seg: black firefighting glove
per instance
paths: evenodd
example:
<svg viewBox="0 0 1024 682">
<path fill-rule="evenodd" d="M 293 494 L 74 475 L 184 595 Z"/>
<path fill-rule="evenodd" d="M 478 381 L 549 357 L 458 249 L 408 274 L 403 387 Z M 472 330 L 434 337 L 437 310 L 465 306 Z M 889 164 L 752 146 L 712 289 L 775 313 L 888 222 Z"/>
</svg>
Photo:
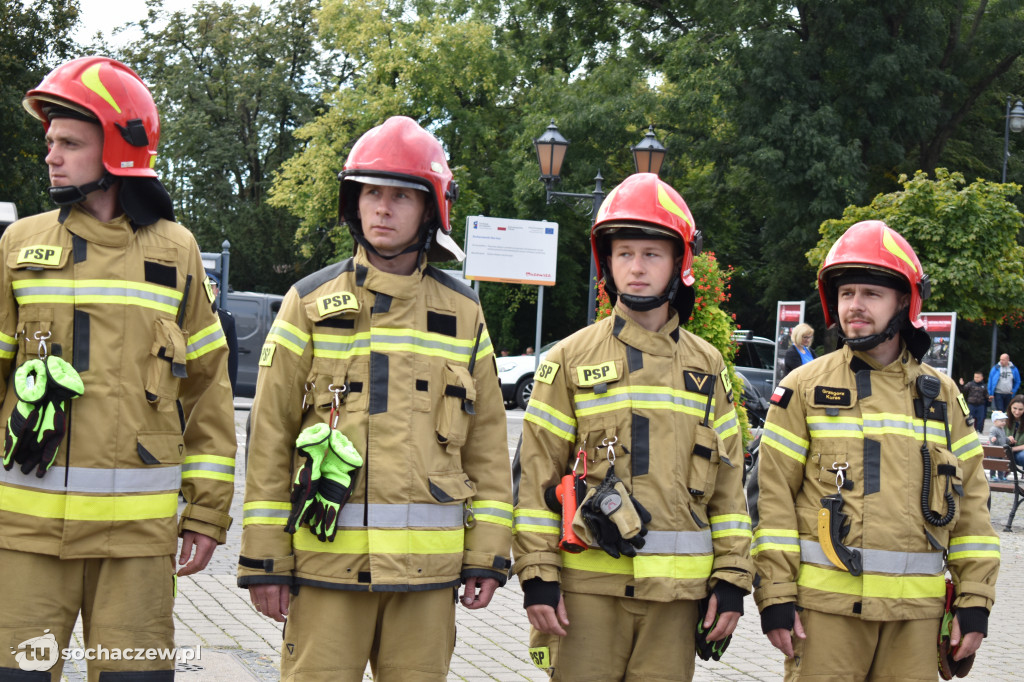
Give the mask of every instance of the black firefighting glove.
<svg viewBox="0 0 1024 682">
<path fill-rule="evenodd" d="M 322 541 L 333 542 L 337 532 L 337 520 L 340 512 L 350 495 L 352 483 L 363 463 L 363 459 L 349 440 L 340 431 L 332 430 L 328 442 L 329 446 L 321 464 L 321 477 L 311 510 L 309 521 L 310 530 Z"/>
<path fill-rule="evenodd" d="M 42 408 L 34 430 L 34 442 L 31 448 L 32 454 L 21 464 L 22 472 L 26 474 L 35 468 L 37 477 L 42 478 L 55 461 L 57 451 L 65 436 L 67 425 L 67 413 L 70 401 L 82 395 L 84 391 L 84 384 L 78 372 L 68 363 L 59 357 L 51 355 L 46 358 L 45 365 L 47 380 Z"/>
<path fill-rule="evenodd" d="M 707 637 L 717 625 L 722 613 L 733 611 L 742 614 L 743 610 L 742 601 L 745 594 L 744 590 L 726 581 L 719 580 L 713 591 L 717 598 L 717 609 L 715 619 L 709 627 L 705 628 L 704 623 L 709 605 L 710 597 L 706 597 L 698 602 L 698 617 L 696 625 L 695 641 L 696 653 L 703 660 L 719 661 L 731 642 L 731 634 L 717 641 L 708 641 Z"/>
<path fill-rule="evenodd" d="M 38 358 L 25 363 L 16 370 L 14 383 L 15 393 L 18 400 L 6 426 L 3 466 L 7 471 L 11 470 L 15 463 L 21 464 L 29 458 L 34 437 L 33 433 L 42 410 L 41 403 L 46 391 L 46 372 L 44 362 Z"/>
<path fill-rule="evenodd" d="M 303 429 L 296 441 L 296 449 L 303 462 L 296 472 L 293 482 L 290 499 L 292 507 L 285 529 L 288 533 L 294 534 L 301 523 L 308 519 L 321 478 L 321 464 L 327 449 L 331 429 L 326 423 L 320 423 Z"/>
<path fill-rule="evenodd" d="M 587 494 L 574 520 L 573 529 L 590 544 L 595 544 L 615 559 L 622 555 L 634 557 L 637 549 L 641 549 L 645 544 L 646 526 L 652 519 L 648 511 L 627 492 L 623 483 L 615 474 L 613 465 L 611 466 L 604 480 Z"/>
</svg>

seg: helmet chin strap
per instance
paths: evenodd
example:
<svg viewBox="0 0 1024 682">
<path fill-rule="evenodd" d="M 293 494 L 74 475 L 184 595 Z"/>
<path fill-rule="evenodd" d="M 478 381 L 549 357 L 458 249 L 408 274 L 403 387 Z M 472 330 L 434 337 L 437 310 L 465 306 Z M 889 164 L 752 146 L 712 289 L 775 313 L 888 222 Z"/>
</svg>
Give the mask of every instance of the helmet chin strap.
<svg viewBox="0 0 1024 682">
<path fill-rule="evenodd" d="M 359 244 L 367 251 L 384 260 L 390 260 L 409 253 L 424 251 L 428 251 L 431 244 L 431 237 L 430 230 L 421 230 L 421 238 L 415 243 L 410 245 L 400 252 L 392 255 L 385 255 L 376 250 L 369 242 L 361 231 L 350 229 L 350 233 L 354 240 Z"/>
<path fill-rule="evenodd" d="M 848 338 L 843 334 L 841 324 L 839 328 L 839 336 L 842 342 L 855 351 L 865 351 L 870 350 L 898 335 L 903 327 L 907 318 L 909 308 L 903 308 L 896 313 L 890 320 L 885 329 L 881 332 L 864 337 Z"/>
<path fill-rule="evenodd" d="M 615 288 L 613 281 L 611 287 L 608 286 L 610 282 L 610 278 L 606 278 L 605 283 L 606 290 L 611 294 L 615 294 L 623 303 L 628 309 L 638 312 L 644 312 L 656 309 L 665 304 L 674 300 L 679 287 L 681 283 L 680 279 L 674 278 L 666 291 L 662 294 L 658 296 L 638 296 L 627 294 L 622 294 L 611 291 Z"/>
<path fill-rule="evenodd" d="M 48 188 L 48 193 L 52 201 L 59 206 L 68 206 L 85 200 L 88 194 L 98 190 L 107 191 L 114 183 L 117 179 L 106 170 L 101 178 L 93 182 L 78 186 L 52 186 Z"/>
</svg>

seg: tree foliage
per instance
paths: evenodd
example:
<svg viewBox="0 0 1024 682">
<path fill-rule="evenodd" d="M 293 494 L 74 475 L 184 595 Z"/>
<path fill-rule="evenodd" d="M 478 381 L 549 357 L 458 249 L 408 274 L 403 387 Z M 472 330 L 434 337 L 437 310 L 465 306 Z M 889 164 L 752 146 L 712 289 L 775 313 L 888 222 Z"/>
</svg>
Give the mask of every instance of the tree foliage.
<svg viewBox="0 0 1024 682">
<path fill-rule="evenodd" d="M 78 20 L 79 8 L 77 0 L 0 0 L 0 132 L 0 201 L 15 202 L 20 216 L 31 215 L 51 207 L 46 192 L 48 185 L 42 127 L 36 119 L 28 115 L 20 103 L 26 92 L 37 85 L 47 73 L 60 63 L 74 56 L 74 47 L 69 37 L 72 28 Z"/>
<path fill-rule="evenodd" d="M 223 239 L 232 242 L 232 284 L 234 288 L 282 292 L 306 270 L 321 263 L 325 254 L 313 242 L 301 257 L 293 247 L 298 220 L 288 212 L 265 202 L 276 171 L 301 148 L 292 132 L 321 111 L 320 95 L 337 76 L 335 60 L 324 54 L 316 41 L 316 2 L 288 0 L 265 9 L 256 4 L 246 6 L 202 0 L 189 12 L 165 12 L 160 2 L 150 2 L 148 17 L 139 23 L 145 37 L 122 55 L 149 83 L 161 113 L 162 127 L 158 171 L 174 198 L 179 220 L 191 228 L 204 249 L 220 252 Z"/>
<path fill-rule="evenodd" d="M 1008 316 L 1019 318 L 1019 311 L 1024 308 L 1024 250 L 1017 238 L 1024 216 L 1009 200 L 1020 192 L 1020 185 L 992 183 L 981 179 L 966 185 L 963 175 L 940 168 L 932 180 L 922 171 L 910 178 L 899 176 L 902 191 L 879 195 L 867 206 L 848 206 L 841 218 L 826 221 L 820 226 L 820 242 L 806 254 L 810 265 L 817 270 L 833 244 L 851 224 L 864 220 L 882 220 L 911 243 L 931 282 L 931 297 L 922 303 L 925 311 L 954 311 L 968 321 L 1004 323 Z"/>
</svg>

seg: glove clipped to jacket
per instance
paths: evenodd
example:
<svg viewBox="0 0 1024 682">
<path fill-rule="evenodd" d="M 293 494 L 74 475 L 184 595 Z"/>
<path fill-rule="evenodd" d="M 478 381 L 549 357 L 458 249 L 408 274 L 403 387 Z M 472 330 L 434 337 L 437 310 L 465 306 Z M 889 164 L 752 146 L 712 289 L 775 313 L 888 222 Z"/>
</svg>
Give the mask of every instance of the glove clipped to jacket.
<svg viewBox="0 0 1024 682">
<path fill-rule="evenodd" d="M 623 482 L 615 474 L 614 465 L 611 465 L 603 481 L 587 493 L 573 522 L 573 529 L 588 545 L 599 547 L 615 559 L 621 556 L 635 557 L 636 551 L 646 544 L 647 525 L 652 518 L 649 512 L 627 491 Z"/>
<path fill-rule="evenodd" d="M 333 541 L 337 532 L 337 519 L 341 509 L 349 497 L 353 480 L 364 461 L 348 438 L 339 431 L 330 428 L 327 424 L 322 423 L 308 427 L 301 432 L 296 442 L 298 453 L 306 459 L 296 473 L 293 483 L 291 495 L 292 510 L 285 530 L 291 534 L 303 523 L 308 523 L 311 532 L 322 541 Z"/>
<path fill-rule="evenodd" d="M 43 477 L 55 460 L 57 451 L 66 433 L 68 403 L 84 393 L 84 385 L 78 372 L 62 358 L 53 355 L 27 361 L 15 372 L 15 393 L 19 399 L 7 423 L 3 463 L 6 470 L 10 470 L 17 463 L 25 475 L 35 469 L 37 477 Z"/>
</svg>

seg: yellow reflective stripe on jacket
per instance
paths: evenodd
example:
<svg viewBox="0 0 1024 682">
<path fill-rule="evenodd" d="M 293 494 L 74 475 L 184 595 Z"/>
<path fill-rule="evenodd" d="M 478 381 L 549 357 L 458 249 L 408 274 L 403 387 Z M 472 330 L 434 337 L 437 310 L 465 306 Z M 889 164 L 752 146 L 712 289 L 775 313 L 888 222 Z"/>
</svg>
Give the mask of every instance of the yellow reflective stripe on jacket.
<svg viewBox="0 0 1024 682">
<path fill-rule="evenodd" d="M 872 413 L 857 417 L 807 416 L 806 423 L 810 436 L 815 439 L 830 438 L 852 438 L 861 439 L 866 436 L 874 437 L 892 435 L 920 439 L 925 424 L 923 420 L 892 413 Z M 946 439 L 945 429 L 941 422 L 929 420 L 927 424 L 928 442 L 945 445 Z"/>
<path fill-rule="evenodd" d="M 802 587 L 826 592 L 871 598 L 894 599 L 918 599 L 941 598 L 945 596 L 945 580 L 943 575 L 927 576 L 886 575 L 866 574 L 854 576 L 847 572 L 836 569 L 822 568 L 811 564 L 801 563 L 796 584 Z"/>
<path fill-rule="evenodd" d="M 563 569 L 572 569 L 581 571 L 631 576 L 638 578 L 703 579 L 710 577 L 714 561 L 714 555 L 683 556 L 647 555 L 640 553 L 635 557 L 620 556 L 617 560 L 600 549 L 589 549 L 577 554 L 561 552 Z"/>
<path fill-rule="evenodd" d="M 222 328 L 219 321 L 218 321 L 197 333 L 190 336 L 187 343 L 186 352 L 186 360 L 193 360 L 198 358 L 213 350 L 227 345 L 226 339 Z"/>
<path fill-rule="evenodd" d="M 27 474 L 21 472 L 20 467 L 13 467 L 9 472 L 0 467 L 0 483 L 14 485 L 35 490 L 64 493 L 123 494 L 176 491 L 181 487 L 181 466 L 160 466 L 132 469 L 105 469 L 53 466 L 42 479 L 37 477 L 34 471 Z"/>
<path fill-rule="evenodd" d="M 513 525 L 513 507 L 511 504 L 490 500 L 474 500 L 471 506 L 474 518 L 479 522 L 487 522 L 503 526 L 511 529 Z"/>
<path fill-rule="evenodd" d="M 263 501 L 252 501 L 243 504 L 243 527 L 252 524 L 285 526 L 291 511 L 291 502 Z"/>
<path fill-rule="evenodd" d="M 333 542 L 322 542 L 305 527 L 300 527 L 293 537 L 293 547 L 297 550 L 335 554 L 370 554 L 372 545 L 372 554 L 392 554 L 397 555 L 412 554 L 435 555 L 464 553 L 464 529 L 425 530 L 399 529 L 360 529 L 340 528 Z"/>
<path fill-rule="evenodd" d="M 309 334 L 305 333 L 293 325 L 277 318 L 274 322 L 266 338 L 266 343 L 276 343 L 286 348 L 297 355 L 301 356 L 304 352 L 310 338 Z"/>
<path fill-rule="evenodd" d="M 561 515 L 548 510 L 528 509 L 515 509 L 514 516 L 515 532 L 530 532 L 559 535 L 561 526 Z"/>
<path fill-rule="evenodd" d="M 714 427 L 719 436 L 724 439 L 734 434 L 738 433 L 739 424 L 735 409 L 729 409 L 725 414 L 714 420 Z"/>
<path fill-rule="evenodd" d="M 952 444 L 952 452 L 960 461 L 965 461 L 973 457 L 981 455 L 983 451 L 980 443 L 977 437 L 973 434 L 969 434 Z"/>
<path fill-rule="evenodd" d="M 164 518 L 176 516 L 178 493 L 140 494 L 113 496 L 92 496 L 46 492 L 15 488 L 5 487 L 0 496 L 0 510 L 37 517 L 82 521 L 127 521 Z"/>
<path fill-rule="evenodd" d="M 806 457 L 809 441 L 802 438 L 770 421 L 764 425 L 761 444 L 768 445 L 803 465 L 806 463 Z"/>
<path fill-rule="evenodd" d="M 629 409 L 664 409 L 683 413 L 702 418 L 705 413 L 708 397 L 701 394 L 659 386 L 624 386 L 610 389 L 602 394 L 580 393 L 573 396 L 576 406 L 575 412 L 578 417 Z M 712 410 L 714 410 L 714 399 L 712 398 Z"/>
<path fill-rule="evenodd" d="M 575 443 L 576 429 L 577 422 L 574 418 L 561 412 L 553 407 L 542 402 L 532 396 L 523 419 L 532 423 L 571 443 Z"/>
<path fill-rule="evenodd" d="M 486 328 L 484 328 L 477 350 L 476 359 L 478 363 L 489 354 L 493 352 L 493 346 Z"/>
<path fill-rule="evenodd" d="M 750 538 L 752 537 L 751 526 L 751 520 L 749 516 L 745 514 L 724 514 L 726 515 L 711 516 L 709 520 L 712 538 L 731 536 L 736 536 Z"/>
<path fill-rule="evenodd" d="M 209 455 L 190 455 L 185 457 L 182 467 L 182 478 L 205 478 L 230 482 L 234 482 L 235 472 L 235 459 L 228 457 Z"/>
<path fill-rule="evenodd" d="M 17 349 L 17 342 L 16 338 L 0 332 L 0 358 L 5 359 L 10 359 L 14 357 Z"/>
<path fill-rule="evenodd" d="M 994 558 L 999 559 L 1001 555 L 1000 540 L 997 536 L 965 536 L 950 539 L 948 561 L 969 558 Z"/>
<path fill-rule="evenodd" d="M 30 279 L 13 281 L 11 285 L 19 306 L 35 303 L 64 303 L 78 305 L 88 303 L 94 303 L 118 305 L 134 305 L 153 309 L 173 315 L 177 314 L 182 295 L 176 289 L 137 282 L 117 280 L 73 280 L 53 279 L 41 280 Z"/>
<path fill-rule="evenodd" d="M 753 542 L 751 548 L 751 556 L 756 555 L 762 551 L 771 550 L 800 553 L 799 534 L 797 530 L 783 529 L 760 529 L 753 534 Z"/>
<path fill-rule="evenodd" d="M 433 357 L 442 357 L 451 361 L 468 363 L 472 355 L 472 351 L 476 338 L 460 339 L 434 332 L 425 332 L 412 329 L 398 329 L 374 327 L 368 332 L 361 332 L 353 334 L 313 334 L 314 356 L 319 357 L 342 359 L 368 355 L 371 350 L 382 352 L 405 352 Z"/>
</svg>

